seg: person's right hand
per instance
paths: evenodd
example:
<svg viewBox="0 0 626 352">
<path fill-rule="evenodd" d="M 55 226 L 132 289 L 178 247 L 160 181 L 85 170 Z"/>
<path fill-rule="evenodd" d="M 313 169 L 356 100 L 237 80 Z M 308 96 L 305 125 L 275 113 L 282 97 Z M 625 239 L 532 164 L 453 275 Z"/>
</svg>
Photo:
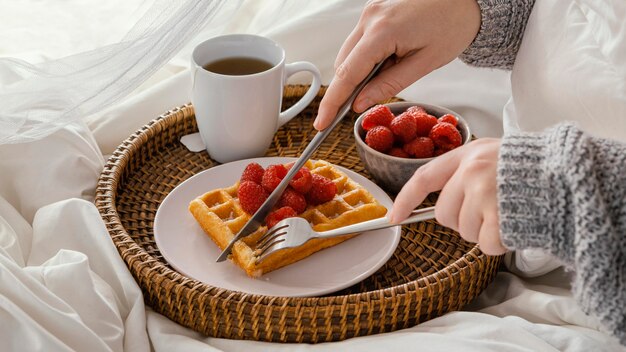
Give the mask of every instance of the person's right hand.
<svg viewBox="0 0 626 352">
<path fill-rule="evenodd" d="M 475 0 L 370 0 L 365 7 L 357 25 L 345 41 L 338 54 L 335 64 L 335 76 L 329 86 L 321 102 L 314 126 L 318 131 L 326 128 L 333 120 L 339 108 L 378 62 L 395 54 L 395 62 L 388 63 L 379 74 L 366 85 L 353 104 L 354 111 L 361 112 L 376 103 L 392 97 L 411 84 L 430 72 L 450 62 L 465 50 L 472 42 L 478 32 L 481 21 L 480 10 Z"/>
</svg>

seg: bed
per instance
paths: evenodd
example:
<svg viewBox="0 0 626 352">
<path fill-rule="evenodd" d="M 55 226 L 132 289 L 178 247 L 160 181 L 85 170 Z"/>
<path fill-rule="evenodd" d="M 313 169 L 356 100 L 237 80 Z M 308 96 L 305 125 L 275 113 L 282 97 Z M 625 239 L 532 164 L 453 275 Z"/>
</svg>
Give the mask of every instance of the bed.
<svg viewBox="0 0 626 352">
<path fill-rule="evenodd" d="M 359 17 L 364 1 L 348 0 L 329 2 L 289 2 L 278 11 L 275 0 L 242 1 L 239 8 L 218 27 L 208 26 L 202 29 L 169 61 L 132 93 L 112 106 L 85 117 L 82 121 L 70 124 L 46 138 L 30 143 L 0 145 L 0 338 L 2 350 L 184 351 L 323 351 L 348 350 L 371 351 L 387 350 L 540 351 L 616 351 L 621 349 L 612 338 L 599 331 L 597 323 L 578 308 L 569 290 L 569 274 L 560 268 L 535 278 L 526 278 L 503 270 L 483 293 L 461 311 L 452 312 L 413 327 L 389 333 L 354 338 L 339 342 L 316 344 L 284 344 L 231 340 L 207 337 L 179 325 L 154 311 L 144 303 L 141 291 L 117 252 L 93 202 L 96 183 L 106 159 L 126 137 L 165 111 L 189 102 L 189 56 L 194 45 L 218 33 L 255 33 L 270 37 L 285 47 L 288 61 L 307 60 L 319 67 L 325 85 L 332 79 L 335 54 Z M 138 2 L 115 0 L 104 2 L 65 2 L 24 0 L 19 2 L 3 1 L 0 16 L 0 56 L 20 58 L 35 63 L 62 57 L 114 42 L 124 34 L 143 5 Z M 445 106 L 462 114 L 469 122 L 478 137 L 500 136 L 502 132 L 502 110 L 510 95 L 509 73 L 503 71 L 470 68 L 457 60 L 434 72 L 399 94 L 400 98 Z M 0 66 L 0 85 L 8 85 L 12 76 Z M 306 82 L 307 77 L 294 77 L 293 84 Z"/>
</svg>

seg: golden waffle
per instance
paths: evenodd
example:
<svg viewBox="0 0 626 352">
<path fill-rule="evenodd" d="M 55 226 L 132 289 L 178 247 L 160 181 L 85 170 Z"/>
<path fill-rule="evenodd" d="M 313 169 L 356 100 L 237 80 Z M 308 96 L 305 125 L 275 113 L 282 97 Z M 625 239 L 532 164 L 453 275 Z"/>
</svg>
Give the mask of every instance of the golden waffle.
<svg viewBox="0 0 626 352">
<path fill-rule="evenodd" d="M 328 162 L 322 161 L 308 161 L 305 165 L 312 173 L 324 176 L 332 180 L 337 187 L 337 193 L 333 200 L 316 206 L 309 205 L 305 211 L 298 216 L 308 219 L 315 231 L 325 231 L 385 216 L 387 209 L 383 206 L 364 188 Z M 238 182 L 232 186 L 210 191 L 194 199 L 189 205 L 189 209 L 206 234 L 223 250 L 252 216 L 242 209 L 237 198 Z M 333 246 L 355 236 L 354 234 L 328 239 L 314 239 L 299 247 L 277 251 L 258 263 L 254 254 L 256 240 L 268 230 L 265 226 L 261 226 L 256 232 L 234 244 L 230 258 L 251 277 L 258 277 L 264 274 L 300 260 L 322 249 Z"/>
</svg>

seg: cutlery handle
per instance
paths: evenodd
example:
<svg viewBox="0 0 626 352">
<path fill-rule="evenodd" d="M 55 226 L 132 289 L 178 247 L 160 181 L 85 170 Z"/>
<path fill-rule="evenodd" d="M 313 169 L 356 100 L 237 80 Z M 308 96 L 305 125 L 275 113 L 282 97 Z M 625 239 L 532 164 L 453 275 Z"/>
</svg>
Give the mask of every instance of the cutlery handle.
<svg viewBox="0 0 626 352">
<path fill-rule="evenodd" d="M 321 232 L 319 234 L 316 238 L 329 238 L 354 233 L 358 233 L 367 231 L 381 229 L 401 225 L 413 223 L 428 220 L 435 218 L 434 207 L 430 207 L 414 210 L 408 218 L 398 224 L 391 224 L 386 217 L 383 217 L 368 221 L 342 227 L 337 229 Z"/>
</svg>

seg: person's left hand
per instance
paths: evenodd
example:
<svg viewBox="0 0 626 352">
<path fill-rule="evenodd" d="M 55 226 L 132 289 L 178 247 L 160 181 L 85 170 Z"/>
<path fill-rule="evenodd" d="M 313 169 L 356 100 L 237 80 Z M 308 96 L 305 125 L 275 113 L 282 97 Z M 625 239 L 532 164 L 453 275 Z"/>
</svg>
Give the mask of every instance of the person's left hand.
<svg viewBox="0 0 626 352">
<path fill-rule="evenodd" d="M 441 190 L 435 209 L 436 220 L 442 225 L 459 232 L 462 238 L 470 242 L 478 243 L 484 253 L 490 255 L 499 255 L 507 252 L 500 239 L 497 197 L 497 163 L 500 144 L 500 139 L 485 138 L 477 140 L 439 156 L 418 169 L 396 197 L 392 210 L 388 215 L 391 222 L 398 223 L 403 220 L 432 192 Z"/>
</svg>

